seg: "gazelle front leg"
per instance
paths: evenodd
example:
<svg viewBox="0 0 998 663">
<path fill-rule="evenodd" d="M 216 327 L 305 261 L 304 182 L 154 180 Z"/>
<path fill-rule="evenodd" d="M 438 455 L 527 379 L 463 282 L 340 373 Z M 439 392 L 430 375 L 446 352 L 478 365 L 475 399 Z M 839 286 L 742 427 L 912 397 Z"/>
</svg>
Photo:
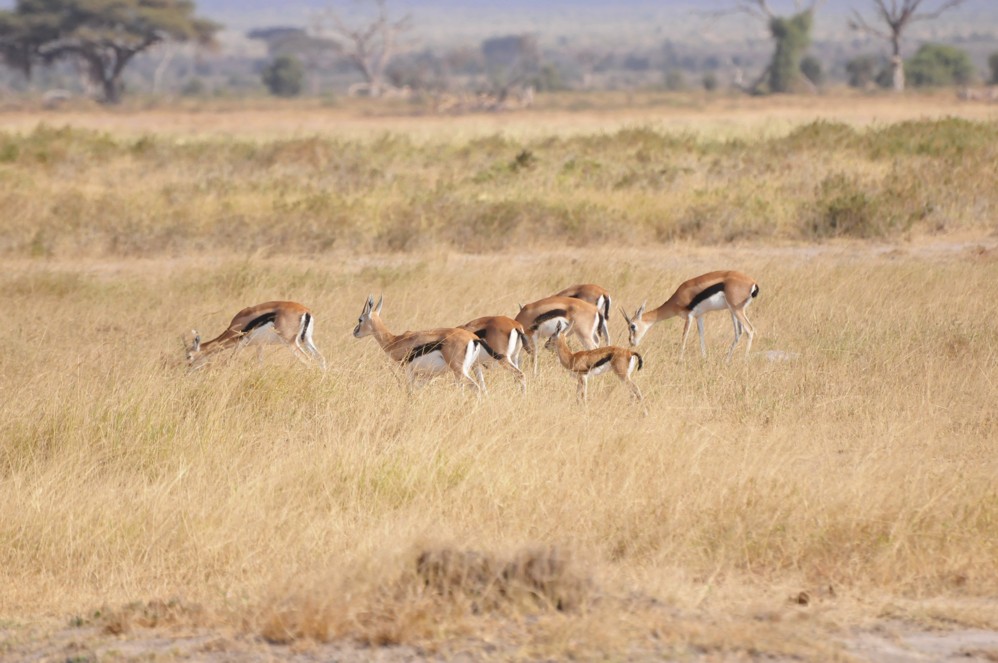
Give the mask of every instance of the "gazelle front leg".
<svg viewBox="0 0 998 663">
<path fill-rule="evenodd" d="M 692 313 L 687 315 L 684 326 L 681 346 L 680 357 L 681 359 L 683 357 L 685 352 L 685 348 L 693 319 Z"/>
<path fill-rule="evenodd" d="M 487 389 L 484 377 L 483 369 L 481 364 L 476 364 L 475 369 L 476 374 L 478 383 L 480 386 L 480 391 L 484 394 L 488 394 Z"/>
<path fill-rule="evenodd" d="M 705 341 L 705 336 L 703 318 L 702 316 L 697 316 L 696 319 L 702 357 L 705 359 L 707 358 L 707 353 Z"/>
</svg>

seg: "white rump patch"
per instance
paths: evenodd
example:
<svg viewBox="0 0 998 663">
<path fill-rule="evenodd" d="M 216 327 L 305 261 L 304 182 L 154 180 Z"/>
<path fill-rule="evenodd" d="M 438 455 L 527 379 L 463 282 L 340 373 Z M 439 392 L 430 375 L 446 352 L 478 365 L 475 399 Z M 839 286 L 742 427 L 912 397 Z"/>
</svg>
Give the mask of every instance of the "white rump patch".
<svg viewBox="0 0 998 663">
<path fill-rule="evenodd" d="M 462 364 L 462 371 L 466 377 L 471 378 L 471 368 L 480 357 L 483 354 L 487 355 L 481 347 L 474 341 L 469 341 L 467 347 L 466 346 L 465 358 Z"/>
</svg>

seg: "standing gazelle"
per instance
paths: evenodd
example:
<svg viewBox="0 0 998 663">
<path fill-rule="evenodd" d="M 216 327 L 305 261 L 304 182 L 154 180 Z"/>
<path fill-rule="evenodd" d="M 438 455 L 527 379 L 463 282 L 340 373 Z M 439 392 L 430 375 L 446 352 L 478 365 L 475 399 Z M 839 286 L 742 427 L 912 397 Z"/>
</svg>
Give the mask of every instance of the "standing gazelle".
<svg viewBox="0 0 998 663">
<path fill-rule="evenodd" d="M 611 297 L 609 291 L 601 286 L 594 284 L 579 284 L 568 287 L 553 296 L 568 297 L 584 300 L 594 305 L 601 311 L 605 320 L 609 321 L 612 304 Z M 605 338 L 606 342 L 609 343 L 609 338 Z"/>
<path fill-rule="evenodd" d="M 526 342 L 526 337 L 523 326 L 518 322 L 505 316 L 487 316 L 474 319 L 460 327 L 472 332 L 479 338 L 484 340 L 495 352 L 503 357 L 502 361 L 509 364 L 508 368 L 512 370 L 520 383 L 522 391 L 526 392 L 526 382 L 525 377 L 520 368 L 520 356 Z"/>
<path fill-rule="evenodd" d="M 595 305 L 575 298 L 553 296 L 522 306 L 515 320 L 523 325 L 528 340 L 527 350 L 533 354 L 534 371 L 536 375 L 538 364 L 538 339 L 546 339 L 552 336 L 559 321 L 566 329 L 571 322 L 575 334 L 586 349 L 591 349 L 599 346 L 599 336 L 607 335 L 605 318 Z"/>
<path fill-rule="evenodd" d="M 390 332 L 380 317 L 383 297 L 375 304 L 372 296 L 368 296 L 353 333 L 356 338 L 372 335 L 390 358 L 402 366 L 408 377 L 410 388 L 416 384 L 417 375 L 435 376 L 449 371 L 453 373 L 458 384 L 471 383 L 479 394 L 486 390 L 481 365 L 485 356 L 489 356 L 501 365 L 507 365 L 503 356 L 497 353 L 484 341 L 468 330 L 457 328 L 444 328 L 421 331 L 409 331 L 396 335 Z M 477 375 L 477 381 L 472 375 L 473 368 Z"/>
<path fill-rule="evenodd" d="M 643 367 L 642 357 L 636 352 L 628 349 L 614 346 L 608 346 L 574 352 L 568 346 L 565 336 L 571 325 L 567 327 L 560 321 L 556 324 L 555 332 L 545 346 L 555 350 L 562 365 L 568 370 L 578 375 L 578 396 L 582 402 L 586 402 L 588 393 L 588 378 L 593 375 L 599 375 L 611 369 L 623 383 L 627 384 L 635 398 L 640 402 L 644 399 L 640 390 L 631 378 L 633 372 Z"/>
<path fill-rule="evenodd" d="M 759 287 L 751 277 L 736 271 L 714 271 L 691 279 L 681 284 L 670 298 L 658 308 L 646 312 L 644 303 L 631 318 L 624 314 L 628 326 L 630 346 L 637 346 L 653 324 L 677 316 L 683 316 L 685 320 L 680 357 L 684 352 L 692 321 L 696 321 L 703 358 L 707 356 L 704 334 L 703 317 L 708 312 L 728 309 L 731 315 L 734 331 L 734 339 L 727 355 L 729 361 L 743 331 L 747 333 L 746 357 L 750 351 L 755 331 L 753 326 L 746 317 L 746 309 L 759 292 Z"/>
<path fill-rule="evenodd" d="M 309 309 L 299 303 L 288 301 L 272 301 L 243 309 L 234 317 L 225 331 L 216 338 L 202 343 L 200 335 L 196 330 L 191 331 L 194 336 L 192 345 L 187 348 L 187 361 L 192 368 L 199 368 L 213 355 L 222 351 L 251 345 L 286 344 L 294 356 L 301 361 L 318 359 L 324 370 L 326 365 L 324 358 L 313 343 L 314 318 Z"/>
</svg>

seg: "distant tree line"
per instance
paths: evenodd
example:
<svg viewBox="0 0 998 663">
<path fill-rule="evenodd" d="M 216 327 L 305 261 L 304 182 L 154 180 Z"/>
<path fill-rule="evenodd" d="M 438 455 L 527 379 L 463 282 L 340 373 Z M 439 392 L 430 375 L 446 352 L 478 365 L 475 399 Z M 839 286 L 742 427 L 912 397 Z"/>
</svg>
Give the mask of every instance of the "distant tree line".
<svg viewBox="0 0 998 663">
<path fill-rule="evenodd" d="M 372 96 L 483 95 L 488 105 L 501 106 L 506 99 L 536 90 L 657 88 L 676 91 L 698 88 L 711 92 L 728 88 L 753 94 L 804 93 L 838 80 L 860 89 L 971 84 L 978 75 L 969 54 L 951 44 L 923 44 L 908 58 L 901 57 L 909 26 L 934 19 L 962 5 L 964 0 L 854 0 L 865 4 L 866 11 L 854 11 L 848 24 L 859 34 L 882 40 L 888 47 L 884 53 L 863 53 L 855 43 L 847 57 L 841 45 L 815 44 L 813 33 L 824 0 L 726 0 L 728 11 L 716 14 L 736 13 L 753 17 L 766 39 L 752 50 L 732 44 L 677 44 L 666 40 L 658 51 L 623 45 L 618 49 L 571 43 L 544 47 L 536 34 L 499 34 L 474 45 L 429 49 L 411 39 L 414 17 L 392 11 L 388 0 L 362 0 L 348 17 L 337 12 L 343 0 L 309 16 L 305 26 L 271 26 L 250 31 L 246 36 L 265 46 L 266 58 L 227 55 L 211 57 L 191 46 L 210 47 L 221 26 L 197 16 L 193 0 L 17 0 L 11 10 L 0 11 L 0 58 L 10 71 L 41 80 L 41 86 L 77 85 L 103 102 L 117 103 L 126 88 L 158 91 L 174 71 L 171 89 L 185 95 L 250 93 L 262 88 L 277 96 L 320 95 L 335 91 Z M 988 57 L 989 81 L 998 85 L 998 54 Z M 9 76 L 0 78 L 0 87 L 23 90 L 23 84 Z M 977 51 L 978 64 L 988 54 Z"/>
</svg>

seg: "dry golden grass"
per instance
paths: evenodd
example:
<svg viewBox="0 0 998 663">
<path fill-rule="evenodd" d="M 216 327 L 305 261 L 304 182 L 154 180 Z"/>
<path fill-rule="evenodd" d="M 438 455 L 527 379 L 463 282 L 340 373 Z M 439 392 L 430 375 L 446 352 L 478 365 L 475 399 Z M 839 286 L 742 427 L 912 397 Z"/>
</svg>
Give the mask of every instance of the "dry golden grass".
<svg viewBox="0 0 998 663">
<path fill-rule="evenodd" d="M 678 244 L 654 248 L 469 256 L 440 252 L 403 256 L 331 254 L 306 257 L 56 261 L 6 260 L 0 278 L 10 312 L 0 342 L 0 440 L 0 617 L 15 625 L 43 618 L 98 625 L 109 633 L 169 623 L 236 627 L 280 643 L 336 639 L 416 645 L 422 652 L 497 658 L 691 656 L 839 656 L 849 630 L 887 619 L 998 628 L 997 439 L 998 303 L 989 293 L 998 276 L 994 251 L 918 247 L 885 253 L 856 244 L 809 247 L 707 249 Z M 637 376 L 652 414 L 644 418 L 612 380 L 594 382 L 588 409 L 574 402 L 574 383 L 548 355 L 524 398 L 505 372 L 487 375 L 492 394 L 480 402 L 440 379 L 408 399 L 372 339 L 354 340 L 349 334 L 367 292 L 385 292 L 384 318 L 393 330 L 456 324 L 481 314 L 514 312 L 517 303 L 583 280 L 605 284 L 629 310 L 646 298 L 655 303 L 691 274 L 734 266 L 758 278 L 762 292 L 749 314 L 760 333 L 749 361 L 721 362 L 731 329 L 726 316 L 708 318 L 710 360 L 676 360 L 680 323 L 656 326 L 641 349 L 647 364 Z M 240 306 L 275 298 L 297 298 L 316 311 L 316 341 L 332 365 L 328 373 L 305 369 L 277 347 L 259 365 L 252 351 L 191 375 L 181 365 L 180 334 L 195 325 L 206 334 L 220 330 Z M 793 354 L 790 361 L 767 361 L 770 350 Z M 618 340 L 624 333 L 616 311 L 610 329 Z"/>
<path fill-rule="evenodd" d="M 844 661 L 856 649 L 855 634 L 893 624 L 998 629 L 998 414 L 998 303 L 989 293 L 997 279 L 994 107 L 959 105 L 945 97 L 784 99 L 608 97 L 577 113 L 578 98 L 555 98 L 528 114 L 452 118 L 387 116 L 384 108 L 360 104 L 333 109 L 266 103 L 251 111 L 225 107 L 1 114 L 0 288 L 9 301 L 0 354 L 0 658 L 103 656 L 108 641 L 134 643 L 115 655 L 148 655 L 140 631 L 196 634 L 182 656 L 365 660 L 364 646 L 400 644 L 399 655 L 513 659 L 798 658 Z M 589 407 L 576 404 L 574 381 L 547 355 L 525 398 L 506 372 L 488 374 L 491 395 L 480 401 L 441 379 L 408 398 L 373 340 L 349 335 L 367 293 L 385 293 L 384 319 L 394 331 L 458 324 L 586 280 L 606 285 L 626 308 L 659 303 L 685 278 L 720 267 L 741 269 L 758 279 L 762 294 L 748 312 L 759 333 L 749 361 L 721 362 L 732 330 L 722 314 L 708 318 L 710 360 L 677 361 L 680 322 L 656 326 L 640 349 L 646 366 L 637 376 L 651 414 L 645 417 L 612 378 L 593 381 Z M 329 372 L 303 368 L 284 349 L 243 353 L 192 374 L 183 367 L 180 336 L 194 326 L 207 335 L 219 332 L 241 306 L 281 297 L 310 305 Z M 873 243 L 801 240 L 837 234 L 878 239 Z M 622 341 L 622 320 L 615 309 L 610 331 Z"/>
</svg>

